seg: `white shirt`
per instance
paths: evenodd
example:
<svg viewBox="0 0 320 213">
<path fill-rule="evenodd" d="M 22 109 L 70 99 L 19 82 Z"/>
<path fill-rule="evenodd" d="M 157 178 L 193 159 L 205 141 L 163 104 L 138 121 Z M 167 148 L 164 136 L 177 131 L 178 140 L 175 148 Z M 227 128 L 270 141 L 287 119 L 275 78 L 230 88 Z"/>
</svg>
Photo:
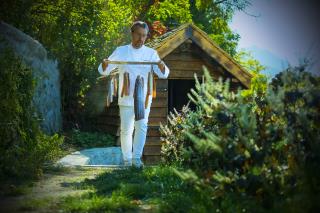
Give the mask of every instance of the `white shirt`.
<svg viewBox="0 0 320 213">
<path fill-rule="evenodd" d="M 101 62 L 98 68 L 99 73 L 102 75 L 109 75 L 114 68 L 118 68 L 119 72 L 118 102 L 119 105 L 130 106 L 134 106 L 134 101 L 133 96 L 136 77 L 139 75 L 144 78 L 144 97 L 146 96 L 147 90 L 148 74 L 151 70 L 151 66 L 153 66 L 154 73 L 160 78 L 164 79 L 168 77 L 169 73 L 169 69 L 165 64 L 165 71 L 163 74 L 157 65 L 138 65 L 108 64 L 107 68 L 103 71 Z M 114 51 L 108 58 L 108 60 L 113 61 L 120 61 L 159 62 L 160 58 L 157 51 L 144 45 L 137 49 L 132 46 L 132 43 L 127 45 L 117 47 Z M 125 96 L 121 97 L 121 92 L 123 84 L 123 74 L 126 72 L 130 73 L 129 74 L 130 85 L 129 90 L 129 96 Z M 150 107 L 152 102 L 152 93 L 149 98 L 149 103 L 147 107 Z"/>
</svg>

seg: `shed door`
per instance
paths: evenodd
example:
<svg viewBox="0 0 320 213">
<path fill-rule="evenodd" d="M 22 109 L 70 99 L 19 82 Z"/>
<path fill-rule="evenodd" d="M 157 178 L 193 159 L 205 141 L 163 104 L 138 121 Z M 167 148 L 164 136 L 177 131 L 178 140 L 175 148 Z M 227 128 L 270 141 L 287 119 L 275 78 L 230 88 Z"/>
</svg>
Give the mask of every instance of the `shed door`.
<svg viewBox="0 0 320 213">
<path fill-rule="evenodd" d="M 186 106 L 189 101 L 187 94 L 190 93 L 191 88 L 195 88 L 195 80 L 183 79 L 169 79 L 168 82 L 168 111 L 172 111 L 175 107 L 177 111 L 180 111 L 185 104 Z M 192 102 L 190 102 L 189 106 L 193 111 L 195 108 L 195 104 Z"/>
</svg>

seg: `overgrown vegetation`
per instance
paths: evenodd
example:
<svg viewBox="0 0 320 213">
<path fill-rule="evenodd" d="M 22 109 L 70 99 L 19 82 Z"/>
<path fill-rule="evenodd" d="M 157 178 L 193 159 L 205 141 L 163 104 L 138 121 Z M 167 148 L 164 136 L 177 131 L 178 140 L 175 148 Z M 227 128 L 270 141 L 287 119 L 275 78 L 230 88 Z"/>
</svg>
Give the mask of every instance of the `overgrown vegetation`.
<svg viewBox="0 0 320 213">
<path fill-rule="evenodd" d="M 168 125 L 161 128 L 166 142 L 162 151 L 165 164 L 179 164 L 183 169 L 175 171 L 181 178 L 199 191 L 209 192 L 212 202 L 217 203 L 218 208 L 224 212 L 238 212 L 243 210 L 261 212 L 272 209 L 279 211 L 314 211 L 319 208 L 318 202 L 320 190 L 319 186 L 320 174 L 320 144 L 318 139 L 320 135 L 320 119 L 319 109 L 320 79 L 305 71 L 305 66 L 291 67 L 275 77 L 265 91 L 255 90 L 245 94 L 240 91 L 235 94 L 229 91 L 229 82 L 214 82 L 205 69 L 205 83 L 201 84 L 197 81 L 196 90 L 191 91 L 190 99 L 197 104 L 197 111 L 191 111 L 185 108 L 182 113 L 171 114 Z"/>
<path fill-rule="evenodd" d="M 75 129 L 74 129 L 68 133 L 66 133 L 66 138 L 65 142 L 71 145 L 75 148 L 77 149 L 81 149 L 97 147 L 107 147 L 116 146 L 116 137 L 113 135 L 101 132 L 86 132 Z"/>
<path fill-rule="evenodd" d="M 7 49 L 0 53 L 0 72 L 1 76 L 0 81 L 0 115 L 1 119 L 0 128 L 0 180 L 6 179 L 22 178 L 26 179 L 38 177 L 42 174 L 42 166 L 46 163 L 52 162 L 60 152 L 60 147 L 63 142 L 63 138 L 56 134 L 52 136 L 45 135 L 39 128 L 39 119 L 36 115 L 34 107 L 32 103 L 34 87 L 36 83 L 32 75 L 31 69 L 24 65 L 18 57 L 14 55 L 10 49 Z"/>
</svg>

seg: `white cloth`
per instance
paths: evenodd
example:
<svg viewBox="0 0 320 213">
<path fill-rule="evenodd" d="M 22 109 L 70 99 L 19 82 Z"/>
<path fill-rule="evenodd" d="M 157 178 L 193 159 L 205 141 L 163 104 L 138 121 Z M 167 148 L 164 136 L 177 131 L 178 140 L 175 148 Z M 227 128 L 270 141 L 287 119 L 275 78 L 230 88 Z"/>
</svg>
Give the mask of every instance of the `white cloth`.
<svg viewBox="0 0 320 213">
<path fill-rule="evenodd" d="M 147 90 L 148 74 L 151 70 L 151 66 L 152 66 L 154 73 L 160 78 L 167 78 L 169 74 L 169 68 L 165 65 L 165 71 L 163 74 L 157 65 L 130 65 L 109 64 L 107 68 L 103 71 L 101 63 L 97 69 L 101 75 L 109 75 L 114 68 L 119 68 L 119 77 L 118 104 L 126 106 L 134 106 L 134 101 L 133 96 L 135 80 L 138 75 L 142 76 L 144 80 L 144 99 L 146 96 Z M 128 61 L 159 62 L 160 58 L 157 51 L 144 45 L 137 49 L 133 47 L 131 43 L 130 44 L 122 46 L 117 47 L 114 51 L 108 58 L 108 60 L 117 61 Z M 121 97 L 121 91 L 123 84 L 123 76 L 124 72 L 128 72 L 129 74 L 130 85 L 129 90 L 129 96 L 125 96 Z M 152 93 L 149 98 L 149 103 L 147 107 L 150 107 L 152 102 Z"/>
<path fill-rule="evenodd" d="M 121 120 L 120 131 L 120 137 L 123 160 L 127 161 L 131 161 L 132 158 L 141 158 L 142 156 L 144 146 L 146 138 L 147 130 L 148 118 L 150 111 L 150 106 L 145 111 L 145 118 L 135 122 L 134 107 L 132 106 L 120 106 L 120 116 Z M 133 131 L 135 131 L 133 142 L 132 145 L 132 139 Z"/>
</svg>

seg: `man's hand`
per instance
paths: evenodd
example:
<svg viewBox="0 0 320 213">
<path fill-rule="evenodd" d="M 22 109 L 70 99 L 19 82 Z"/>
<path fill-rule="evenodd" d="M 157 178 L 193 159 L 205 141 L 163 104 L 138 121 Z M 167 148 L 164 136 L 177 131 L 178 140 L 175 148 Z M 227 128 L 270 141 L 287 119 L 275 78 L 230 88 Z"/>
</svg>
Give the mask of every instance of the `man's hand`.
<svg viewBox="0 0 320 213">
<path fill-rule="evenodd" d="M 165 65 L 163 61 L 161 59 L 157 64 L 159 69 L 160 69 L 163 74 L 165 71 Z"/>
<path fill-rule="evenodd" d="M 102 68 L 104 72 L 105 70 L 108 66 L 109 60 L 107 59 L 103 59 L 102 64 Z"/>
</svg>

